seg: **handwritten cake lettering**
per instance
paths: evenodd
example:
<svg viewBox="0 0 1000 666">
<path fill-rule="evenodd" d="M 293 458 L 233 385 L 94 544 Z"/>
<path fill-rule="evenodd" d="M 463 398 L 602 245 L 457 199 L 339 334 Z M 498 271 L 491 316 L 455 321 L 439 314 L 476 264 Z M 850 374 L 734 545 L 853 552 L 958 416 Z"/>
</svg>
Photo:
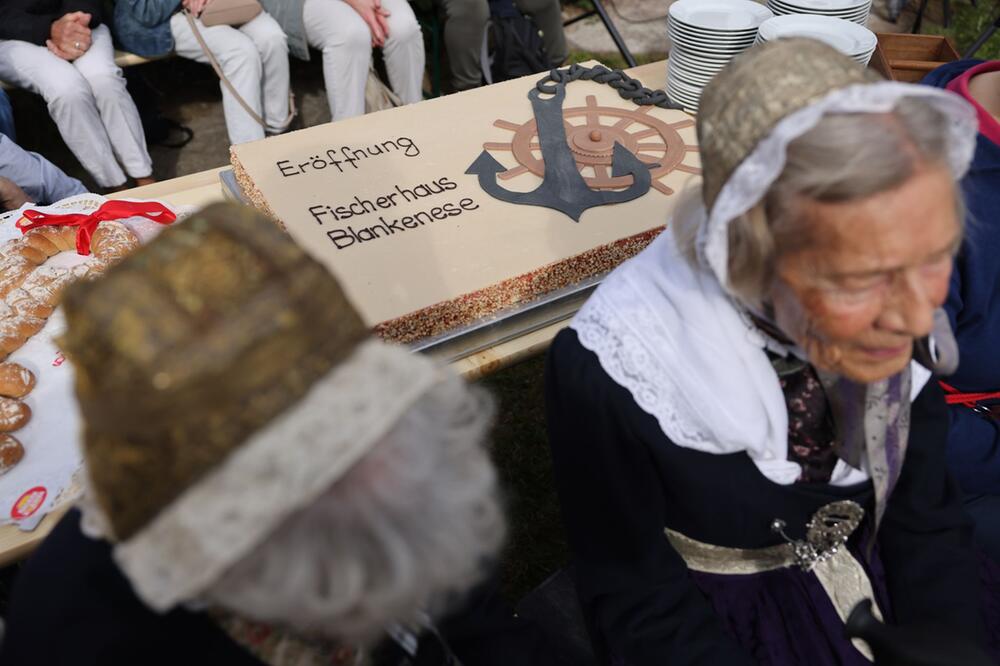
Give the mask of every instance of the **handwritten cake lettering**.
<svg viewBox="0 0 1000 666">
<path fill-rule="evenodd" d="M 434 335 L 608 271 L 643 248 L 667 224 L 679 190 L 698 184 L 699 163 L 693 119 L 683 112 L 623 99 L 603 75 L 593 80 L 573 80 L 539 98 L 534 108 L 529 96 L 540 79 L 536 75 L 231 148 L 235 176 L 252 203 L 275 219 L 302 247 L 332 270 L 368 324 L 380 335 L 403 343 Z M 557 191 L 554 207 L 538 201 L 537 192 Z M 538 132 L 538 110 L 549 120 Z M 560 162 L 556 173 L 545 162 Z M 625 81 L 633 92 L 642 87 Z M 567 215 L 579 222 L 567 225 Z"/>
<path fill-rule="evenodd" d="M 420 151 L 416 144 L 409 137 L 399 137 L 398 139 L 384 141 L 365 147 L 356 149 L 346 145 L 325 150 L 322 155 L 312 155 L 303 161 L 279 160 L 275 164 L 279 173 L 285 178 L 323 170 L 329 168 L 333 171 L 343 173 L 350 169 L 359 170 L 368 158 L 398 152 L 407 157 L 416 157 L 420 155 Z"/>
</svg>

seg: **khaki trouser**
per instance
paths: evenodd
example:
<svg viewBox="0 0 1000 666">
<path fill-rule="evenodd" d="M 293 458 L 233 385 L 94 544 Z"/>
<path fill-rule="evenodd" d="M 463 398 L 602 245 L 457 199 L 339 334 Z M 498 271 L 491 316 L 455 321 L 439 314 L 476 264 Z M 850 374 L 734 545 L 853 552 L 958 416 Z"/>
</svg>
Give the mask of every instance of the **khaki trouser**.
<svg viewBox="0 0 1000 666">
<path fill-rule="evenodd" d="M 489 13 L 488 0 L 439 0 L 447 16 L 444 31 L 445 44 L 449 55 L 453 86 L 457 91 L 478 87 L 482 79 L 482 69 L 480 59 Z M 542 31 L 545 48 L 554 65 L 561 64 L 568 55 L 559 0 L 514 0 L 521 11 L 532 17 L 538 27 Z"/>
</svg>

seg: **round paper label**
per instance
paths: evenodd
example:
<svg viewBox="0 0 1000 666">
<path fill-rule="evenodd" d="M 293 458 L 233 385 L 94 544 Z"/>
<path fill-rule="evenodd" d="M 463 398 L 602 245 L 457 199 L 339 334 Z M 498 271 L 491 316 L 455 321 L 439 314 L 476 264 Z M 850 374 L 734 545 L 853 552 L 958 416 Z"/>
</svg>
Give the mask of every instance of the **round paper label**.
<svg viewBox="0 0 1000 666">
<path fill-rule="evenodd" d="M 24 519 L 29 517 L 36 513 L 41 507 L 47 495 L 47 491 L 45 487 L 41 486 L 36 486 L 23 493 L 13 506 L 10 514 L 13 519 Z"/>
</svg>

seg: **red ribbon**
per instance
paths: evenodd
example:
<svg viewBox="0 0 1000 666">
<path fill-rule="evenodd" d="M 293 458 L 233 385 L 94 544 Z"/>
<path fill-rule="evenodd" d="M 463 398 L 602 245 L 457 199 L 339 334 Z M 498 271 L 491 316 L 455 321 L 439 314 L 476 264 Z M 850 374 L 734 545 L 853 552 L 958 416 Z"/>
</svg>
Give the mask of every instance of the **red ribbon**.
<svg viewBox="0 0 1000 666">
<path fill-rule="evenodd" d="M 942 381 L 939 381 L 940 386 L 944 389 L 946 404 L 952 405 L 959 404 L 963 405 L 967 407 L 974 408 L 981 402 L 1000 399 L 1000 391 L 992 392 L 977 392 L 965 393 L 961 392 L 956 388 Z"/>
<path fill-rule="evenodd" d="M 76 242 L 77 252 L 85 256 L 90 254 L 91 239 L 98 225 L 104 221 L 118 220 L 133 217 L 143 217 L 164 225 L 170 224 L 176 220 L 176 215 L 162 204 L 155 202 L 134 202 L 118 200 L 109 200 L 92 213 L 51 214 L 33 210 L 24 210 L 22 219 L 18 220 L 17 226 L 24 233 L 41 226 L 77 226 Z"/>
</svg>

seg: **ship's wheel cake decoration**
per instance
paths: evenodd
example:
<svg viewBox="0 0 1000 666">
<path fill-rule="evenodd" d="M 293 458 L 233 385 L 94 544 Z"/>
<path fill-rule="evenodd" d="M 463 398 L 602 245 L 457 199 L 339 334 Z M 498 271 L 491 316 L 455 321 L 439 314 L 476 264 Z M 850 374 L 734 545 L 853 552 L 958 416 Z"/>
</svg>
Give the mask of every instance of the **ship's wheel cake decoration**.
<svg viewBox="0 0 1000 666">
<path fill-rule="evenodd" d="M 466 172 L 479 176 L 480 186 L 491 196 L 510 203 L 543 206 L 561 211 L 577 222 L 588 208 L 633 200 L 644 195 L 652 188 L 666 195 L 675 193 L 661 179 L 674 171 L 700 175 L 700 168 L 683 163 L 687 156 L 698 151 L 697 146 L 686 144 L 678 131 L 695 125 L 690 118 L 668 124 L 650 114 L 652 106 L 676 108 L 662 91 L 651 91 L 621 72 L 600 67 L 586 68 L 575 65 L 565 70 L 555 70 L 528 93 L 534 117 L 521 123 L 505 119 L 497 119 L 493 126 L 513 132 L 510 142 L 484 142 L 483 151 Z M 606 83 L 617 89 L 622 97 L 633 102 L 632 108 L 599 105 L 594 95 L 587 96 L 585 106 L 563 108 L 567 83 L 580 78 Z M 508 190 L 499 183 L 527 173 L 542 178 L 542 183 L 531 192 Z M 506 167 L 489 152 L 506 154 L 516 164 Z"/>
</svg>

